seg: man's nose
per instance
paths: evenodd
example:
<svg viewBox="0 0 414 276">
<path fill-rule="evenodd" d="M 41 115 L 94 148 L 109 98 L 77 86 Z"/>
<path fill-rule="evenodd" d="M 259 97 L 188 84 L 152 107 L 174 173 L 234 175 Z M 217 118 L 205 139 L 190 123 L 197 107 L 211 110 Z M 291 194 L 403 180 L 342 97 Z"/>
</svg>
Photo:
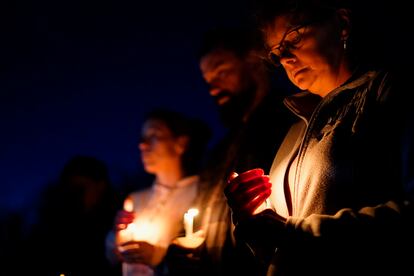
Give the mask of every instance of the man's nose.
<svg viewBox="0 0 414 276">
<path fill-rule="evenodd" d="M 140 151 L 144 151 L 148 149 L 149 147 L 149 143 L 146 141 L 142 141 L 138 143 L 138 148 Z"/>
</svg>

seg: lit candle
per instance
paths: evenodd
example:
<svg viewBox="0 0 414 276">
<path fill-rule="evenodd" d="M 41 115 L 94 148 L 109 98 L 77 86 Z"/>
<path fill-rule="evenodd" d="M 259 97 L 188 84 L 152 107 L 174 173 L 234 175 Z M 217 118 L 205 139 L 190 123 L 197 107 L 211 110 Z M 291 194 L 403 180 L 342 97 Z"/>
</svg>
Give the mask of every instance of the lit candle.
<svg viewBox="0 0 414 276">
<path fill-rule="evenodd" d="M 134 236 L 134 231 L 136 227 L 135 226 L 133 221 L 132 223 L 128 224 L 126 224 L 124 229 L 118 231 L 117 234 L 117 239 L 120 244 L 133 240 Z M 123 208 L 124 210 L 129 212 L 133 212 L 133 200 L 129 197 L 124 200 Z"/>
<path fill-rule="evenodd" d="M 128 197 L 128 198 L 125 199 L 123 207 L 125 211 L 132 212 L 133 210 L 133 203 L 132 199 Z"/>
<path fill-rule="evenodd" d="M 194 217 L 199 213 L 198 209 L 190 208 L 184 215 L 184 220 L 185 236 L 187 237 L 191 237 L 193 234 L 193 225 Z"/>
<path fill-rule="evenodd" d="M 162 234 L 161 229 L 164 229 L 163 225 L 160 225 L 159 221 L 153 221 L 144 214 L 140 213 L 139 217 L 136 217 L 133 222 L 126 225 L 125 229 L 118 231 L 118 236 L 121 243 L 129 241 L 146 241 L 153 244 L 158 242 L 159 238 Z M 130 198 L 126 198 L 124 201 L 123 208 L 125 211 L 132 212 L 134 211 L 133 200 Z"/>
</svg>

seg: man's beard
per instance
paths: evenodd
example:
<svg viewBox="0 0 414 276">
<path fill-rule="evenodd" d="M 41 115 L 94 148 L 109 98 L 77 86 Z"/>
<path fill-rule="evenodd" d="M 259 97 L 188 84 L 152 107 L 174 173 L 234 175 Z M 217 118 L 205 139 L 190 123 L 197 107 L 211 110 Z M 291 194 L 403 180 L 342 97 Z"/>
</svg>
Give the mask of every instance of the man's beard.
<svg viewBox="0 0 414 276">
<path fill-rule="evenodd" d="M 222 91 L 222 96 L 229 96 L 230 100 L 220 106 L 218 106 L 219 116 L 224 126 L 228 127 L 232 127 L 241 123 L 247 112 L 251 107 L 253 103 L 256 91 L 256 87 L 251 86 L 249 88 L 239 92 L 238 94 L 234 94 L 226 91 Z"/>
</svg>

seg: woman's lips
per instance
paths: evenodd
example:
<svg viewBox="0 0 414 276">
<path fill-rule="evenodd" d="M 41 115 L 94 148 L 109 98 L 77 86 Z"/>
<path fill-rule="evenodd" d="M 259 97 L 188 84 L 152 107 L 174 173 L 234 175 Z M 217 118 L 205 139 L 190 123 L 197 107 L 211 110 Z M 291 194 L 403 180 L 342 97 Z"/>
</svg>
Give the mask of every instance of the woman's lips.
<svg viewBox="0 0 414 276">
<path fill-rule="evenodd" d="M 294 79 L 295 78 L 300 74 L 307 70 L 307 68 L 302 68 L 298 69 L 294 71 L 293 71 L 292 75 Z"/>
</svg>

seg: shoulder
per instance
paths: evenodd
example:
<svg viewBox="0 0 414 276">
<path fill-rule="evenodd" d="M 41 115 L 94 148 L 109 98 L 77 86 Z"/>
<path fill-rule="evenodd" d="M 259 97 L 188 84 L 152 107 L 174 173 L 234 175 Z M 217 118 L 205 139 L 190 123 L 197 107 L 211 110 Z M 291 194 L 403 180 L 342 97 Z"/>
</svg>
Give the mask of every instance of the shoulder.
<svg viewBox="0 0 414 276">
<path fill-rule="evenodd" d="M 358 98 L 362 99 L 368 97 L 372 101 L 379 102 L 379 103 L 388 101 L 389 97 L 393 96 L 392 92 L 395 85 L 395 76 L 391 71 L 383 69 L 362 69 L 354 75 L 353 80 L 344 86 L 344 88 L 354 90 Z"/>
<path fill-rule="evenodd" d="M 385 70 L 377 70 L 379 71 L 375 71 L 375 75 L 372 80 L 372 84 L 371 85 L 376 93 L 376 97 L 379 102 L 380 102 L 384 101 L 388 99 L 390 95 L 391 89 L 395 80 L 393 75 L 391 71 Z"/>
<path fill-rule="evenodd" d="M 413 76 L 408 76 L 401 71 L 399 71 L 395 70 L 377 70 L 375 76 L 372 80 L 369 87 L 370 87 L 377 103 L 381 106 L 386 106 L 394 108 L 403 109 L 406 104 L 410 102 L 407 98 L 408 97 L 407 88 L 408 90 L 409 81 Z"/>
</svg>

